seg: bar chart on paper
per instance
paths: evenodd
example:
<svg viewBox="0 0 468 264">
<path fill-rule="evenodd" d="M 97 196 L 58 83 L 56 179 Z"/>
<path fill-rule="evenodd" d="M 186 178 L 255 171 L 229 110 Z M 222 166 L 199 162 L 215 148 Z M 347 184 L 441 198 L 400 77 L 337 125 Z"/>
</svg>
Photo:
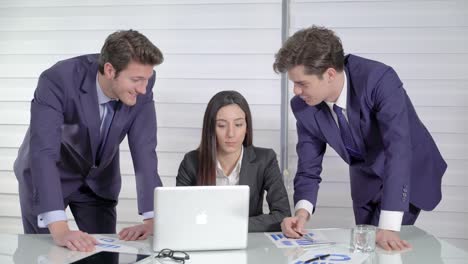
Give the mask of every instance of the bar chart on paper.
<svg viewBox="0 0 468 264">
<path fill-rule="evenodd" d="M 266 236 L 279 248 L 302 247 L 307 247 L 325 245 L 331 245 L 336 244 L 332 241 L 329 241 L 322 233 L 318 232 L 309 232 L 304 234 L 302 238 L 296 239 L 288 238 L 281 233 L 276 232 L 274 233 L 265 233 Z"/>
</svg>

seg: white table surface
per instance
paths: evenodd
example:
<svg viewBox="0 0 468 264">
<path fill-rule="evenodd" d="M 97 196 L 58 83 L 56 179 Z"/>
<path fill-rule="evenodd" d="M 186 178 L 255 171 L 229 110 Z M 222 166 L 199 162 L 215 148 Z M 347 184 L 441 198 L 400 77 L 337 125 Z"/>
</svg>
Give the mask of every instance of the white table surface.
<svg viewBox="0 0 468 264">
<path fill-rule="evenodd" d="M 416 227 L 402 227 L 401 236 L 412 244 L 413 249 L 405 252 L 388 252 L 378 249 L 368 257 L 364 263 L 396 264 L 403 263 L 468 263 L 468 252 L 455 247 L 448 243 L 439 239 Z M 310 251 L 319 249 L 301 248 L 278 249 L 264 233 L 250 233 L 248 237 L 248 247 L 244 250 L 220 251 L 189 252 L 190 260 L 186 261 L 187 264 L 210 263 L 234 264 L 273 263 L 290 263 L 299 264 Z M 31 264 L 35 263 L 46 264 L 70 263 L 93 253 L 74 252 L 54 245 L 52 238 L 48 235 L 0 234 L 0 264 Z M 350 234 L 350 229 L 334 229 L 315 229 L 325 235 L 330 240 L 338 243 L 333 246 L 323 247 L 318 250 L 324 253 L 351 252 L 349 248 Z M 118 242 L 134 251 L 143 254 L 152 254 L 151 248 L 152 238 L 143 241 L 133 242 Z M 314 262 L 319 264 L 346 263 L 341 261 L 334 261 L 330 259 L 326 261 Z M 177 263 L 167 260 L 161 263 Z M 106 235 L 104 236 L 116 237 L 116 235 Z"/>
</svg>

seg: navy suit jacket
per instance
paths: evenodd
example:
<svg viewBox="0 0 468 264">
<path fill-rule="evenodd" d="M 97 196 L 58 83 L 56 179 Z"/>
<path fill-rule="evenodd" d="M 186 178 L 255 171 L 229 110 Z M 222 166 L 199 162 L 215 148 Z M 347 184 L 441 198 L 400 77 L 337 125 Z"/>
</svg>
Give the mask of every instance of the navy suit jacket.
<svg viewBox="0 0 468 264">
<path fill-rule="evenodd" d="M 271 149 L 249 146 L 244 148 L 243 158 L 241 164 L 241 169 L 239 177 L 239 185 L 248 185 L 250 188 L 249 211 L 249 232 L 264 232 L 281 231 L 280 224 L 284 218 L 290 216 L 290 209 L 288 196 L 281 175 L 276 157 L 276 153 Z M 176 186 L 193 186 L 197 185 L 197 179 L 199 164 L 199 152 L 195 150 L 186 154 L 180 165 L 176 181 Z M 263 203 L 265 190 L 267 193 L 266 198 L 269 208 L 270 214 L 263 214 Z"/>
<path fill-rule="evenodd" d="M 121 188 L 121 180 L 119 160 L 119 143 L 127 136 L 135 170 L 138 199 L 138 213 L 153 211 L 153 189 L 162 184 L 157 172 L 156 141 L 156 116 L 152 90 L 155 80 L 155 72 L 148 83 L 146 94 L 138 96 L 136 105 L 130 107 L 119 102 L 109 132 L 100 163 L 95 164 L 99 141 L 100 116 L 96 88 L 96 81 L 98 69 L 97 55 L 84 55 L 59 62 L 41 74 L 31 105 L 31 120 L 29 129 L 21 146 L 14 167 L 19 184 L 21 200 L 28 203 L 32 208 L 34 215 L 55 210 L 65 210 L 63 199 L 76 190 L 85 183 L 99 196 L 116 201 Z"/>
<path fill-rule="evenodd" d="M 352 198 L 355 205 L 363 205 L 381 195 L 381 209 L 392 211 L 407 211 L 410 202 L 419 208 L 432 211 L 441 199 L 441 179 L 447 166 L 431 136 L 417 115 L 413 106 L 403 87 L 402 83 L 394 70 L 390 67 L 381 63 L 349 54 L 345 59 L 345 71 L 348 81 L 347 116 L 353 136 L 364 158 L 363 162 L 352 160 L 345 148 L 338 128 L 325 101 L 315 106 L 310 106 L 297 96 L 291 99 L 291 107 L 297 121 L 298 144 L 297 142 L 298 167 L 294 183 L 295 188 L 294 201 L 307 200 L 316 206 L 318 189 L 321 181 L 322 161 L 327 142 L 349 166 Z"/>
</svg>

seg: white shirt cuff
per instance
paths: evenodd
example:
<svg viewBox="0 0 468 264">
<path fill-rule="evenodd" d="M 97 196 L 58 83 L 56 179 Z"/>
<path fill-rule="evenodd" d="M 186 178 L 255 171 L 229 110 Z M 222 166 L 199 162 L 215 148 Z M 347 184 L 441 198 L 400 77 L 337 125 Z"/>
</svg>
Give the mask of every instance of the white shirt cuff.
<svg viewBox="0 0 468 264">
<path fill-rule="evenodd" d="M 306 200 L 299 200 L 295 206 L 295 212 L 296 212 L 300 209 L 304 209 L 310 214 L 308 215 L 312 215 L 313 209 L 314 208 L 313 204 Z"/>
<path fill-rule="evenodd" d="M 400 232 L 403 215 L 404 213 L 400 211 L 391 211 L 381 210 L 379 221 L 379 228 L 382 229 L 396 231 Z"/>
<path fill-rule="evenodd" d="M 38 222 L 38 227 L 43 228 L 47 228 L 49 224 L 54 222 L 61 221 L 67 221 L 67 218 L 66 214 L 64 210 L 54 210 L 56 211 L 51 211 L 40 214 L 39 214 L 37 218 Z"/>
<path fill-rule="evenodd" d="M 401 254 L 399 253 L 384 253 L 380 254 L 376 254 L 378 261 L 377 263 L 382 264 L 400 264 L 404 263 L 402 261 Z"/>
<path fill-rule="evenodd" d="M 146 212 L 142 213 L 143 219 L 144 220 L 154 218 L 154 211 L 148 211 L 150 212 Z"/>
</svg>

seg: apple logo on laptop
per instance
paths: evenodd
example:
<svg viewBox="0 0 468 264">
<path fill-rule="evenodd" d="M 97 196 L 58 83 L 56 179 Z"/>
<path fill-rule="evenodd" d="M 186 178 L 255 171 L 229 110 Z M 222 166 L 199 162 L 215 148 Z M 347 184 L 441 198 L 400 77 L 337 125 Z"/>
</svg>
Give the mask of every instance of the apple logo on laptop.
<svg viewBox="0 0 468 264">
<path fill-rule="evenodd" d="M 203 210 L 199 212 L 196 216 L 196 224 L 201 225 L 206 225 L 207 223 L 207 215 L 206 210 Z"/>
</svg>

